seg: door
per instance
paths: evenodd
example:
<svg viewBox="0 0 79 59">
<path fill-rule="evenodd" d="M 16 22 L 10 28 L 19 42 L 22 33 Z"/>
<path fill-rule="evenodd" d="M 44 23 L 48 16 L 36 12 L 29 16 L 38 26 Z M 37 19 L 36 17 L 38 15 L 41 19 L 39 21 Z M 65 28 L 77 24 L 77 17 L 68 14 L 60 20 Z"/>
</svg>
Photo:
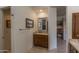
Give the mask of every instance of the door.
<svg viewBox="0 0 79 59">
<path fill-rule="evenodd" d="M 73 13 L 72 16 L 72 38 L 75 39 L 79 39 L 79 13 Z"/>
<path fill-rule="evenodd" d="M 3 19 L 4 17 L 3 24 L 4 25 L 3 28 L 4 40 L 4 50 L 6 50 L 8 52 L 12 51 L 11 50 L 11 26 L 10 22 L 11 24 L 10 20 L 11 22 L 10 12 L 10 8 L 7 8 L 3 9 Z"/>
</svg>

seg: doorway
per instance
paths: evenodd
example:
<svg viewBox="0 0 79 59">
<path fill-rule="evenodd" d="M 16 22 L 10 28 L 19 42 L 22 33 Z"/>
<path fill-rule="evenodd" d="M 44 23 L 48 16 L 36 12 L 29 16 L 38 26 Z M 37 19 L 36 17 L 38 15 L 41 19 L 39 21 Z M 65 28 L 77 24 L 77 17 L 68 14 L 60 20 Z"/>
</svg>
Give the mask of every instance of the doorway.
<svg viewBox="0 0 79 59">
<path fill-rule="evenodd" d="M 65 6 L 61 6 L 57 8 L 57 48 L 58 50 L 56 51 L 61 52 L 66 52 L 66 7 Z"/>
<path fill-rule="evenodd" d="M 3 36 L 4 42 L 3 40 L 4 44 L 3 42 L 3 48 L 5 53 L 11 52 L 11 11 L 10 7 L 6 7 L 2 9 L 3 15 Z"/>
</svg>

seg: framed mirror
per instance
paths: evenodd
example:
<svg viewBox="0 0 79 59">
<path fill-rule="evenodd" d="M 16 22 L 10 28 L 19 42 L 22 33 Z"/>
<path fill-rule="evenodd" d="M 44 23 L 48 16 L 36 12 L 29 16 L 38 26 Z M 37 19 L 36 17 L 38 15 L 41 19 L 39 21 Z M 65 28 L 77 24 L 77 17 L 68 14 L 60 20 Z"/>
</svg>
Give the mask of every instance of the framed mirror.
<svg viewBox="0 0 79 59">
<path fill-rule="evenodd" d="M 38 18 L 38 31 L 41 32 L 47 32 L 47 17 L 43 18 Z"/>
</svg>

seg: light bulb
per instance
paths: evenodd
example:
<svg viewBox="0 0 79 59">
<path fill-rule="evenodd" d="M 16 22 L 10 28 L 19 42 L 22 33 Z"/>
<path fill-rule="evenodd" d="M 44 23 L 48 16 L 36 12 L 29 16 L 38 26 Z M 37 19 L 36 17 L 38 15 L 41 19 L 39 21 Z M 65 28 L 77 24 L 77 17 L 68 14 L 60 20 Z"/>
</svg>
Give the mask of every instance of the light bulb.
<svg viewBox="0 0 79 59">
<path fill-rule="evenodd" d="M 40 12 L 43 12 L 43 10 L 40 10 Z"/>
</svg>

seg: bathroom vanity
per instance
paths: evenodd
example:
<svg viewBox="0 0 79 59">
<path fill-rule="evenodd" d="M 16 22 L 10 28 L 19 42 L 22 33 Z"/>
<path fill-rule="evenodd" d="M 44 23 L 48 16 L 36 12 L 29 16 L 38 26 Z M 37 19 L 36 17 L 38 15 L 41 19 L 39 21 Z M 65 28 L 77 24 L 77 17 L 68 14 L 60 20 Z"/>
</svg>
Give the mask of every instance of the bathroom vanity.
<svg viewBox="0 0 79 59">
<path fill-rule="evenodd" d="M 46 17 L 42 18 L 38 18 L 37 25 L 37 29 L 39 29 L 35 32 L 34 32 L 33 36 L 33 40 L 34 46 L 42 47 L 47 48 L 48 48 L 48 18 Z"/>
<path fill-rule="evenodd" d="M 45 47 L 43 48 L 48 48 L 48 34 L 46 33 L 35 33 L 34 32 L 33 37 L 34 46 Z"/>
</svg>

